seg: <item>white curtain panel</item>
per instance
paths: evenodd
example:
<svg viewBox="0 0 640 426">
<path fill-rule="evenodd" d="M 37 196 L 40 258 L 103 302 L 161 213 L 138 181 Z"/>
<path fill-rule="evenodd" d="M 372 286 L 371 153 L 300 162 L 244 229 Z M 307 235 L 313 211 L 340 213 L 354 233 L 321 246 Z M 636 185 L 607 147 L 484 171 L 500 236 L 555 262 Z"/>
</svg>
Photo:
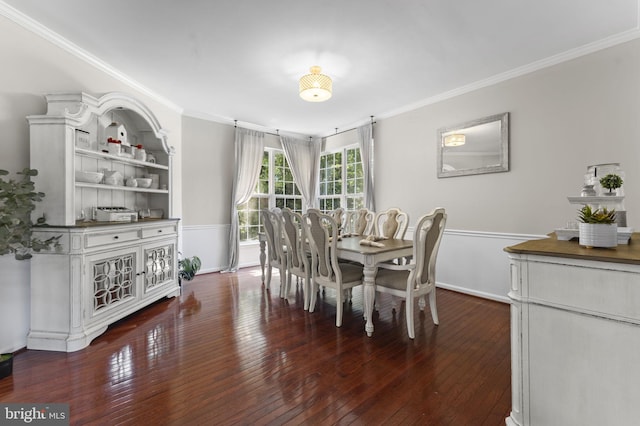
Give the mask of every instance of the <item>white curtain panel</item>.
<svg viewBox="0 0 640 426">
<path fill-rule="evenodd" d="M 258 180 L 261 168 L 264 149 L 264 133 L 257 131 L 240 128 L 236 128 L 235 133 L 235 171 L 232 189 L 231 218 L 231 225 L 229 241 L 229 258 L 227 272 L 232 272 L 237 270 L 239 259 L 238 255 L 239 251 L 239 230 L 237 206 L 246 202 L 250 199 Z"/>
<path fill-rule="evenodd" d="M 317 207 L 317 192 L 319 173 L 321 145 L 319 141 L 297 139 L 292 137 L 281 136 L 280 140 L 294 179 L 302 195 L 305 204 L 304 210 Z"/>
<path fill-rule="evenodd" d="M 373 123 L 370 123 L 357 128 L 358 139 L 363 167 L 364 189 L 364 199 L 365 207 L 375 212 L 374 185 L 374 148 L 373 127 Z"/>
</svg>

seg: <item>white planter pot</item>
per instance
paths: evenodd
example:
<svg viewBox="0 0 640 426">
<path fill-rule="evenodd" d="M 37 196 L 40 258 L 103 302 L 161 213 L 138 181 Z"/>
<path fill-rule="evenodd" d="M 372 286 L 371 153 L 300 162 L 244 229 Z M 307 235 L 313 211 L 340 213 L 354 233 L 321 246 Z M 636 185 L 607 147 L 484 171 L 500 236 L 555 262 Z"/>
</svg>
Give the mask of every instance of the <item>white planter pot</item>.
<svg viewBox="0 0 640 426">
<path fill-rule="evenodd" d="M 579 223 L 579 244 L 588 247 L 617 247 L 617 224 L 599 224 Z"/>
</svg>

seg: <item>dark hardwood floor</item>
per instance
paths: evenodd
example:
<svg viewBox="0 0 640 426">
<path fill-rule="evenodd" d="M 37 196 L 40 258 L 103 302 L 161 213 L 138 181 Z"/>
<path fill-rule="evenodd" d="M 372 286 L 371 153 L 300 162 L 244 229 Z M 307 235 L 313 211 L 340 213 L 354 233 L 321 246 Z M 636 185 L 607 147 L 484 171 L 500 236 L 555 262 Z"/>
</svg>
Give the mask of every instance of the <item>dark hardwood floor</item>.
<svg viewBox="0 0 640 426">
<path fill-rule="evenodd" d="M 416 340 L 407 339 L 403 305 L 393 314 L 388 295 L 381 295 L 379 313 L 374 313 L 375 334 L 370 339 L 364 332 L 361 291 L 356 287 L 352 306 L 345 307 L 343 327 L 335 328 L 335 299 L 330 289 L 319 299 L 316 313 L 303 312 L 300 286 L 286 301 L 278 298 L 277 274 L 270 293 L 262 287 L 259 268 L 248 268 L 237 273 L 200 275 L 184 284 L 181 298 L 165 299 L 111 326 L 86 349 L 73 353 L 25 350 L 15 355 L 13 376 L 0 380 L 0 402 L 70 403 L 71 424 L 118 425 L 220 425 L 339 424 L 368 425 L 503 425 L 510 408 L 509 305 L 437 289 L 440 326 L 434 326 L 429 311 L 416 313 Z"/>
</svg>

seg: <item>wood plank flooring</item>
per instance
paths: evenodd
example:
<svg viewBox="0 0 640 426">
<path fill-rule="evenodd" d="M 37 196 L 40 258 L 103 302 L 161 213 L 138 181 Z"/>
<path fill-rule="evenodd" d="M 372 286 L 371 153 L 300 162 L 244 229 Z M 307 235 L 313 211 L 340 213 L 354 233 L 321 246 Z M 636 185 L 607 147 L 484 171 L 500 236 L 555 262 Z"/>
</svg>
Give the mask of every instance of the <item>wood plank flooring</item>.
<svg viewBox="0 0 640 426">
<path fill-rule="evenodd" d="M 165 299 L 111 326 L 86 349 L 72 353 L 25 350 L 15 355 L 13 376 L 0 380 L 0 402 L 69 403 L 72 425 L 332 425 L 503 425 L 510 409 L 509 305 L 439 289 L 437 295 L 440 326 L 433 326 L 429 310 L 423 313 L 416 309 L 416 340 L 407 339 L 403 303 L 394 314 L 389 296 L 380 296 L 380 311 L 374 314 L 375 333 L 370 339 L 364 332 L 361 290 L 356 287 L 352 304 L 345 307 L 343 327 L 335 328 L 335 299 L 330 289 L 320 296 L 315 313 L 303 312 L 300 285 L 286 300 L 278 299 L 278 276 L 274 275 L 271 292 L 263 289 L 259 268 L 247 268 L 235 273 L 203 274 L 184 284 L 181 298 Z"/>
</svg>

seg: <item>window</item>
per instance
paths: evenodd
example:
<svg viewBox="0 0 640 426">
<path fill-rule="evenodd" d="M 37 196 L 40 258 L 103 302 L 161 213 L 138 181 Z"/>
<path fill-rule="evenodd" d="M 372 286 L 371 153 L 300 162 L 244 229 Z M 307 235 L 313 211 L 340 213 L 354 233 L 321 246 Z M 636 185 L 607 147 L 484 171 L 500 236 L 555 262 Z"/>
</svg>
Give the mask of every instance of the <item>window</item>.
<svg viewBox="0 0 640 426">
<path fill-rule="evenodd" d="M 364 206 L 364 183 L 362 162 L 359 147 L 351 147 L 335 152 L 323 154 L 320 161 L 320 210 L 326 212 L 341 207 L 347 210 L 355 210 Z"/>
<path fill-rule="evenodd" d="M 346 190 L 345 194 L 346 208 L 348 210 L 355 210 L 364 207 L 364 178 L 363 167 L 360 150 L 359 148 L 350 148 L 346 150 L 346 159 L 345 163 L 346 173 Z"/>
<path fill-rule="evenodd" d="M 294 181 L 290 168 L 283 151 L 268 149 L 264 153 L 259 178 L 254 193 L 248 202 L 238 206 L 240 241 L 254 241 L 258 239 L 258 233 L 263 232 L 260 210 L 264 208 L 285 207 L 302 214 L 302 197 Z"/>
<path fill-rule="evenodd" d="M 292 173 L 285 155 L 282 151 L 273 151 L 273 174 L 272 179 L 274 186 L 275 207 L 283 208 L 286 207 L 297 212 L 302 213 L 302 197 L 297 186 L 294 181 Z"/>
<path fill-rule="evenodd" d="M 320 210 L 326 212 L 337 208 L 341 206 L 342 183 L 342 152 L 323 154 L 320 161 L 320 172 L 319 176 L 320 188 Z"/>
</svg>

